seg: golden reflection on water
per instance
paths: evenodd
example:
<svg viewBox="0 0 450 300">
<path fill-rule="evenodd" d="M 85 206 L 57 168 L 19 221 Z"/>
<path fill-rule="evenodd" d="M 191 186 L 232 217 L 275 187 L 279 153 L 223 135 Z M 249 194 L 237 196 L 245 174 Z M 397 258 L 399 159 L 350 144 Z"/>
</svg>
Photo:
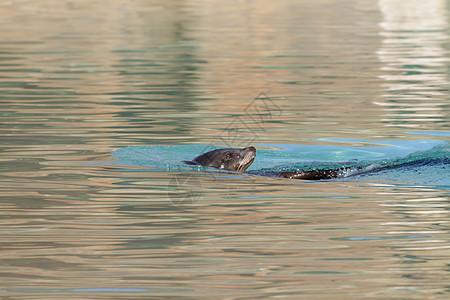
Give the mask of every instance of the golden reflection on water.
<svg viewBox="0 0 450 300">
<path fill-rule="evenodd" d="M 384 19 L 380 24 L 381 30 L 380 34 L 383 38 L 378 54 L 380 60 L 385 65 L 380 69 L 385 73 L 379 76 L 387 82 L 382 84 L 386 92 L 383 96 L 385 101 L 373 102 L 387 110 L 381 121 L 388 126 L 415 128 L 423 128 L 425 124 L 436 122 L 444 122 L 448 117 L 448 111 L 445 111 L 445 103 L 442 98 L 446 96 L 449 83 L 445 70 L 449 61 L 444 42 L 447 38 L 448 24 L 448 14 L 446 8 L 446 1 L 442 0 L 422 1 L 409 1 L 409 3 L 387 0 L 378 1 Z"/>
<path fill-rule="evenodd" d="M 127 176 L 122 173 L 122 192 L 108 189 L 91 190 L 96 184 L 85 188 L 89 198 L 35 209 L 31 211 L 10 207 L 2 229 L 3 241 L 2 251 L 9 264 L 9 279 L 26 277 L 50 288 L 57 282 L 58 288 L 117 288 L 116 280 L 127 282 L 127 287 L 149 289 L 149 284 L 169 288 L 160 295 L 182 295 L 173 284 L 199 292 L 212 293 L 220 289 L 225 294 L 233 295 L 242 288 L 242 282 L 250 295 L 296 293 L 331 295 L 337 288 L 343 293 L 335 296 L 342 300 L 351 293 L 373 293 L 377 297 L 400 292 L 394 287 L 411 285 L 409 277 L 421 276 L 430 279 L 439 274 L 439 256 L 444 254 L 445 229 L 439 226 L 442 215 L 424 212 L 422 208 L 394 204 L 405 199 L 396 193 L 387 196 L 384 188 L 373 187 L 362 190 L 356 185 L 335 183 L 293 184 L 289 181 L 275 180 L 276 185 L 270 184 L 263 178 L 252 178 L 251 183 L 232 178 L 219 181 L 209 178 L 202 181 L 203 193 L 195 207 L 179 209 L 170 204 L 165 196 L 150 194 L 150 190 L 139 188 L 145 183 L 132 172 Z M 420 195 L 427 195 L 427 191 L 418 189 L 408 193 L 406 197 L 417 203 Z M 146 182 L 164 181 L 165 173 L 151 173 Z M 430 248 L 437 256 L 432 261 L 422 256 Z M 437 196 L 424 203 L 441 204 L 443 199 Z M 4 280 L 6 287 L 29 286 Z M 421 296 L 434 291 L 432 286 L 422 291 Z M 402 265 L 408 263 L 421 263 L 420 268 Z M 434 238 L 421 241 L 417 236 L 430 236 Z M 426 268 L 428 276 L 421 272 Z"/>
<path fill-rule="evenodd" d="M 351 145 L 365 145 L 357 139 L 424 139 L 407 135 L 405 128 L 412 127 L 430 131 L 445 131 L 448 117 L 445 65 L 448 51 L 442 41 L 448 39 L 448 10 L 442 1 L 395 3 L 391 1 L 190 1 L 57 1 L 1 1 L 0 81 L 0 296 L 8 298 L 171 298 L 195 299 L 199 297 L 237 299 L 291 298 L 376 299 L 438 299 L 448 293 L 447 191 L 429 187 L 402 187 L 384 184 L 341 182 L 306 182 L 248 176 L 220 176 L 183 172 L 191 179 L 185 187 L 170 186 L 178 172 L 156 172 L 147 168 L 120 164 L 109 156 L 115 149 L 131 145 L 236 144 L 253 133 L 252 144 L 330 144 L 324 138 L 355 140 Z M 274 102 L 253 102 L 260 94 Z M 227 132 L 242 129 L 236 140 Z"/>
</svg>

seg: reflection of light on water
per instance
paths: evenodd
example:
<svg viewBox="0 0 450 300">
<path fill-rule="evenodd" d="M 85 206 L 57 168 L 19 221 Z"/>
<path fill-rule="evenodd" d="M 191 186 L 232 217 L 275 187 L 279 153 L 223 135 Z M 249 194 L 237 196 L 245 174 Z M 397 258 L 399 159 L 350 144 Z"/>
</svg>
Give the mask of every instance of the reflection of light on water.
<svg viewBox="0 0 450 300">
<path fill-rule="evenodd" d="M 390 123 L 385 126 L 418 127 L 427 127 L 427 123 L 441 121 L 446 117 L 441 108 L 447 90 L 448 82 L 445 75 L 448 60 L 445 49 L 441 46 L 448 38 L 445 33 L 447 26 L 445 0 L 431 0 L 427 1 L 417 0 L 408 1 L 388 0 L 379 0 L 378 4 L 383 17 L 380 34 L 383 38 L 381 46 L 377 53 L 379 59 L 384 65 L 380 68 L 383 74 L 379 76 L 385 83 L 381 85 L 384 89 L 383 101 L 377 101 L 373 103 L 383 107 L 387 112 L 381 121 Z"/>
</svg>

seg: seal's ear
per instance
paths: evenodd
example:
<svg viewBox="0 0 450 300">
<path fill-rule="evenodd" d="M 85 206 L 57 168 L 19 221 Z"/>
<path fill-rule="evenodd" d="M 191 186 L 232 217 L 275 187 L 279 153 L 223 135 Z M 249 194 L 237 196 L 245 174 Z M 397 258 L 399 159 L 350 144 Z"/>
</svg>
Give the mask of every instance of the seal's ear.
<svg viewBox="0 0 450 300">
<path fill-rule="evenodd" d="M 188 165 L 198 165 L 198 163 L 191 161 L 181 161 L 184 163 Z"/>
</svg>

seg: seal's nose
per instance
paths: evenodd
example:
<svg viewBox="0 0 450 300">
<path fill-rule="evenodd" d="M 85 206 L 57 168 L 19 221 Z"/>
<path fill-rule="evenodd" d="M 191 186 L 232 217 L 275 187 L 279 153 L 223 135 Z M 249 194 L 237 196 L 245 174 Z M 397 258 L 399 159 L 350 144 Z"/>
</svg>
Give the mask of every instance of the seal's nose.
<svg viewBox="0 0 450 300">
<path fill-rule="evenodd" d="M 243 150 L 248 150 L 254 152 L 256 152 L 256 148 L 252 146 L 246 148 Z"/>
</svg>

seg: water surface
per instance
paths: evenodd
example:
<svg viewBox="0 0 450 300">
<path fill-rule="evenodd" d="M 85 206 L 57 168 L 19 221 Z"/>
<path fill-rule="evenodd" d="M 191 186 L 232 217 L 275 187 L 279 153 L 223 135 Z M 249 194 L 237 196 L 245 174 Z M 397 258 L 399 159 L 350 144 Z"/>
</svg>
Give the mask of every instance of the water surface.
<svg viewBox="0 0 450 300">
<path fill-rule="evenodd" d="M 448 163 L 426 169 L 405 169 L 400 173 L 379 173 L 376 177 L 337 181 L 310 182 L 187 169 L 173 162 L 192 158 L 212 147 L 242 147 L 255 144 L 259 151 L 254 169 L 286 163 L 274 153 L 285 153 L 297 162 L 394 159 L 449 143 L 449 6 L 445 0 L 417 1 L 328 1 L 140 1 L 10 1 L 0 2 L 0 195 L 0 297 L 7 299 L 263 299 L 447 299 L 449 295 L 449 222 Z M 114 156 L 122 151 L 136 155 L 124 161 Z"/>
</svg>

